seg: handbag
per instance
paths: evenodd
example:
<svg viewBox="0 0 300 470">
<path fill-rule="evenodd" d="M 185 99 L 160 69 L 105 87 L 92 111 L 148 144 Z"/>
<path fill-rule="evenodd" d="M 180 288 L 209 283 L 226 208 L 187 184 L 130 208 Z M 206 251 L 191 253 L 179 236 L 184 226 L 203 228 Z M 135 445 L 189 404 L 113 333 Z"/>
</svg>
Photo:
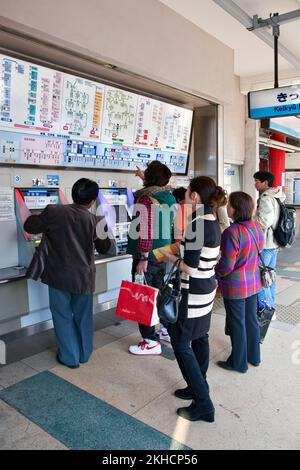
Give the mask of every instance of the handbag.
<svg viewBox="0 0 300 470">
<path fill-rule="evenodd" d="M 242 224 L 248 231 L 251 235 L 254 241 L 257 248 L 261 264 L 259 266 L 261 282 L 263 287 L 266 288 L 270 287 L 276 280 L 276 273 L 275 269 L 272 268 L 267 266 L 266 265 L 264 261 L 256 239 L 251 229 Z"/>
<path fill-rule="evenodd" d="M 46 236 L 43 234 L 40 244 L 36 248 L 29 266 L 26 272 L 26 278 L 30 278 L 36 281 L 40 279 L 44 271 L 48 254 L 48 249 L 47 245 Z"/>
<path fill-rule="evenodd" d="M 266 335 L 268 329 L 275 311 L 275 309 L 271 309 L 265 308 L 261 310 L 258 309 L 257 314 L 260 330 L 260 343 L 262 344 Z"/>
<path fill-rule="evenodd" d="M 178 259 L 170 271 L 167 277 L 159 291 L 157 299 L 157 307 L 159 319 L 164 323 L 175 323 L 178 318 L 179 308 L 179 304 L 182 296 L 181 291 L 181 283 L 180 272 L 178 267 L 181 260 L 182 259 Z"/>
<path fill-rule="evenodd" d="M 147 326 L 152 326 L 159 323 L 159 319 L 157 313 L 157 307 L 156 300 L 157 302 L 158 289 L 147 285 L 126 281 L 122 281 L 119 294 L 115 315 L 126 319 L 134 321 Z"/>
</svg>

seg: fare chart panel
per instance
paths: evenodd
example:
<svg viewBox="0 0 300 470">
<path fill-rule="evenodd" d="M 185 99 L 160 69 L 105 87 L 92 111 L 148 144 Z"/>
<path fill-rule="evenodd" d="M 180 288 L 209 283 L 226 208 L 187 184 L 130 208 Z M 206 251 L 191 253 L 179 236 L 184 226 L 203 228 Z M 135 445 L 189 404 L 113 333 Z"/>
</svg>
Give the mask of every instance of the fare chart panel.
<svg viewBox="0 0 300 470">
<path fill-rule="evenodd" d="M 138 166 L 143 169 L 151 161 L 158 160 L 166 164 L 175 173 L 186 173 L 193 111 L 84 78 L 62 72 L 11 57 L 0 55 L 0 163 L 24 164 L 119 170 L 133 170 Z"/>
</svg>

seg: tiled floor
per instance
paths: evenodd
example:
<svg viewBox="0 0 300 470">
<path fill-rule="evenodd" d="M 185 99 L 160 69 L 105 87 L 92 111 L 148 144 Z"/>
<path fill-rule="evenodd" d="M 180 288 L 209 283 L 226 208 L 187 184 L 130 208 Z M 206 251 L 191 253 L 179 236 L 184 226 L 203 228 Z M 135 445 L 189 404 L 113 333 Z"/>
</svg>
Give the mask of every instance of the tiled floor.
<svg viewBox="0 0 300 470">
<path fill-rule="evenodd" d="M 107 403 L 193 449 L 300 449 L 300 323 L 296 326 L 273 321 L 262 348 L 262 365 L 258 368 L 250 367 L 246 375 L 222 370 L 216 366 L 216 361 L 227 357 L 230 350 L 230 340 L 224 333 L 225 315 L 220 307 L 213 316 L 210 334 L 210 364 L 208 375 L 212 398 L 216 409 L 216 421 L 212 424 L 201 422 L 192 423 L 177 417 L 176 409 L 186 404 L 173 395 L 174 389 L 183 387 L 184 383 L 176 362 L 162 356 L 154 357 L 138 357 L 128 354 L 128 345 L 139 340 L 139 334 L 135 324 L 128 321 L 120 322 L 107 314 L 97 322 L 101 329 L 97 330 L 94 337 L 95 349 L 90 361 L 74 371 L 56 363 L 54 348 L 32 355 L 12 364 L 0 367 L 0 390 L 46 370 Z M 10 406 L 0 400 L 0 449 L 64 449 L 64 445 Z M 300 285 L 298 280 L 279 276 L 277 284 L 278 300 L 284 306 L 300 298 Z M 295 259 L 295 265 L 300 270 L 299 259 Z M 166 343 L 165 348 L 172 347 Z"/>
</svg>

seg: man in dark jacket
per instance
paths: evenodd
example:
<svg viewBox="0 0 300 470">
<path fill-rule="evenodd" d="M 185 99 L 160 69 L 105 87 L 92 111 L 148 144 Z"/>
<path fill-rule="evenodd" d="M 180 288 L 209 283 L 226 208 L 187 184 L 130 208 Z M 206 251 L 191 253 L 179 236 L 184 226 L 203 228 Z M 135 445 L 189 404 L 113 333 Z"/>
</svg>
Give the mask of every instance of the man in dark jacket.
<svg viewBox="0 0 300 470">
<path fill-rule="evenodd" d="M 82 177 L 75 183 L 72 189 L 73 204 L 65 205 L 49 205 L 38 215 L 32 215 L 25 221 L 24 228 L 26 232 L 34 234 L 44 233 L 48 252 L 44 271 L 41 277 L 42 282 L 49 286 L 49 299 L 58 347 L 57 361 L 71 368 L 78 368 L 80 363 L 87 362 L 92 352 L 93 346 L 93 292 L 95 288 L 95 278 L 94 247 L 101 253 L 107 252 L 110 246 L 110 241 L 107 235 L 107 227 L 102 227 L 99 218 L 89 212 L 98 196 L 98 183 Z"/>
</svg>

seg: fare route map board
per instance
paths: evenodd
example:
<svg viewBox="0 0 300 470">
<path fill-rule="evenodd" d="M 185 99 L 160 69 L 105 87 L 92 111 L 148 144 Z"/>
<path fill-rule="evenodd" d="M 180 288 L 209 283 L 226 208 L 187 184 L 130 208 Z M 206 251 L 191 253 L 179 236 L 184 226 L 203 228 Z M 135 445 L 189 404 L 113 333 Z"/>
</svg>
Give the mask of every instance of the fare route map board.
<svg viewBox="0 0 300 470">
<path fill-rule="evenodd" d="M 186 173 L 192 122 L 192 111 L 187 109 L 113 87 L 11 57 L 0 55 L 0 164 L 23 164 L 121 170 L 133 170 L 137 166 L 144 168 L 151 160 L 159 160 L 169 166 L 173 173 Z"/>
</svg>

